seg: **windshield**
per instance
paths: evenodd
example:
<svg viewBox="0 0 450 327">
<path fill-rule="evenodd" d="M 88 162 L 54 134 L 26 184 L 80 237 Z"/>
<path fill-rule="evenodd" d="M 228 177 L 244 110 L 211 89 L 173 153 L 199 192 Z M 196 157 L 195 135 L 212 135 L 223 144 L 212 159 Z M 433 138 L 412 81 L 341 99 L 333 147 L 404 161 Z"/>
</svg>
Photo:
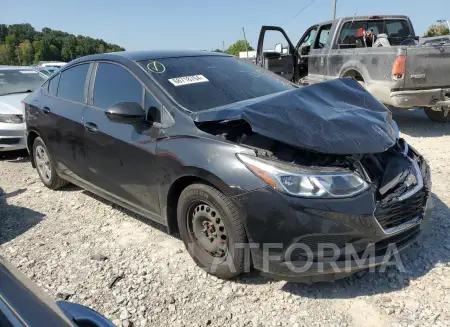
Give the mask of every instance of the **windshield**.
<svg viewBox="0 0 450 327">
<path fill-rule="evenodd" d="M 40 86 L 46 79 L 42 75 L 35 71 L 30 69 L 0 69 L 0 95 L 12 94 L 17 93 L 24 93 L 30 90 L 32 91 Z"/>
<path fill-rule="evenodd" d="M 168 58 L 139 62 L 163 88 L 182 106 L 192 111 L 199 111 L 266 95 L 296 88 L 293 84 L 257 66 L 234 57 L 222 56 L 206 56 Z"/>
</svg>

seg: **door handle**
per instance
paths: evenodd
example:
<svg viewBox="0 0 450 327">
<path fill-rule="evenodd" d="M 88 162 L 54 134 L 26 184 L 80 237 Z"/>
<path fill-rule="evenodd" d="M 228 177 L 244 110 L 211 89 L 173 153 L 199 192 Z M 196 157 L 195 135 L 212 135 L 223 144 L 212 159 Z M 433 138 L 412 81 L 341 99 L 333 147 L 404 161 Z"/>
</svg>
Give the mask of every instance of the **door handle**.
<svg viewBox="0 0 450 327">
<path fill-rule="evenodd" d="M 42 110 L 44 113 L 45 114 L 49 114 L 51 111 L 49 107 L 45 106 L 42 108 Z"/>
<path fill-rule="evenodd" d="M 89 132 L 94 133 L 98 131 L 98 129 L 97 125 L 91 122 L 88 122 L 84 124 L 85 129 Z"/>
</svg>

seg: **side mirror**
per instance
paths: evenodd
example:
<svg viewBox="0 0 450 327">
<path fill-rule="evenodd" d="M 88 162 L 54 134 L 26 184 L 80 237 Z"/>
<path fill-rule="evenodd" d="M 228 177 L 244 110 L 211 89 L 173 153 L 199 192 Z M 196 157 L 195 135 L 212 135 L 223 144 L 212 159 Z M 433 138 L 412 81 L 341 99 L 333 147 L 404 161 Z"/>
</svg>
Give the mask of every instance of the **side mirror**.
<svg viewBox="0 0 450 327">
<path fill-rule="evenodd" d="M 141 105 L 135 102 L 121 102 L 112 106 L 105 111 L 105 113 L 109 120 L 113 122 L 128 124 L 131 124 L 143 121 L 145 120 L 146 114 L 144 110 Z"/>
<path fill-rule="evenodd" d="M 274 48 L 274 52 L 276 52 L 282 54 L 283 48 L 283 47 L 281 43 L 277 43 L 279 44 L 276 44 Z"/>
</svg>

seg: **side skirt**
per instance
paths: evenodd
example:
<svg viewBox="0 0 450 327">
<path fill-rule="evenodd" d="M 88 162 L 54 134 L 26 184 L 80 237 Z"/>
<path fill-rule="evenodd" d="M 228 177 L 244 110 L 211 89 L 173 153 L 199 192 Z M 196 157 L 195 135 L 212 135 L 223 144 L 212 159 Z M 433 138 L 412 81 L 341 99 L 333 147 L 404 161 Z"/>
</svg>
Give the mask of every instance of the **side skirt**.
<svg viewBox="0 0 450 327">
<path fill-rule="evenodd" d="M 62 178 L 84 189 L 105 199 L 111 202 L 127 209 L 135 213 L 145 217 L 153 221 L 163 225 L 167 227 L 166 220 L 162 217 L 142 208 L 128 202 L 108 192 L 101 189 L 90 183 L 81 180 L 73 176 L 70 176 L 59 171 L 58 170 L 58 175 Z"/>
</svg>

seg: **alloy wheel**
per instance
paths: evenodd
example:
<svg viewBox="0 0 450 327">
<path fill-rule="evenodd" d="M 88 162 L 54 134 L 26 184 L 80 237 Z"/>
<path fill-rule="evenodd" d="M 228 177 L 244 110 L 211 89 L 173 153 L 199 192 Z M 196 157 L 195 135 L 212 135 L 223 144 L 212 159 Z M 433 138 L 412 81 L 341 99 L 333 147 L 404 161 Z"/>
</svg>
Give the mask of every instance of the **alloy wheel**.
<svg viewBox="0 0 450 327">
<path fill-rule="evenodd" d="M 46 150 L 43 146 L 39 145 L 38 145 L 35 150 L 35 160 L 37 167 L 38 170 L 41 177 L 46 183 L 50 183 L 51 179 L 51 163 L 48 155 Z"/>
</svg>

